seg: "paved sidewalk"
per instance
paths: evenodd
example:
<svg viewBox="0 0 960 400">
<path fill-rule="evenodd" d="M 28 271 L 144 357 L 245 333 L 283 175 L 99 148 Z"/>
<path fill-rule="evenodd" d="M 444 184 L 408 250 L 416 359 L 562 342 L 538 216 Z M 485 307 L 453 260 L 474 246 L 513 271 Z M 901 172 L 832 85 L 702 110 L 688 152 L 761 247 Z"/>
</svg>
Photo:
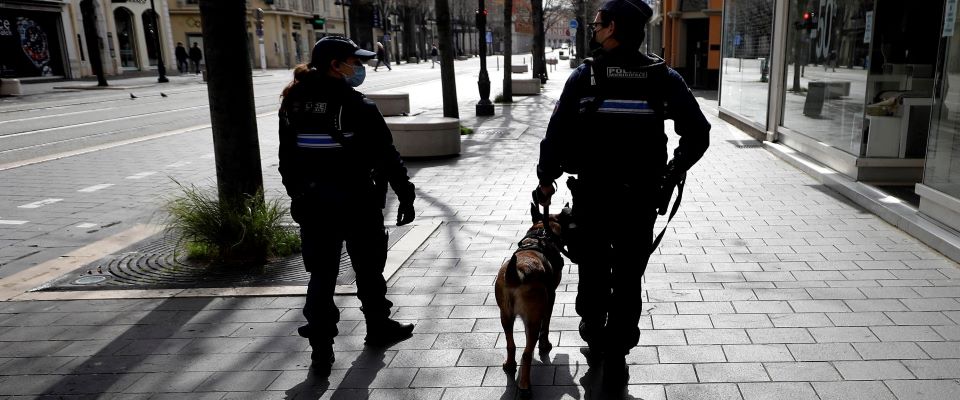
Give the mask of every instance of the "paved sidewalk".
<svg viewBox="0 0 960 400">
<path fill-rule="evenodd" d="M 645 276 L 641 344 L 629 355 L 631 384 L 624 398 L 663 399 L 960 399 L 960 268 L 884 221 L 817 185 L 816 181 L 760 148 L 741 148 L 729 141 L 749 138 L 716 118 L 710 102 L 704 100 L 713 127 L 711 150 L 691 172 L 684 204 Z M 416 322 L 415 337 L 383 351 L 363 348 L 364 326 L 356 297 L 337 297 L 342 311 L 334 370 L 326 381 L 310 377 L 307 342 L 296 335 L 303 297 L 274 297 L 18 302 L 0 304 L 0 395 L 12 398 L 197 399 L 263 398 L 268 399 L 514 399 L 514 380 L 500 369 L 506 346 L 491 290 L 496 271 L 530 223 L 528 195 L 536 183 L 534 168 L 546 122 L 564 79 L 555 75 L 543 96 L 525 98 L 507 109 L 498 107 L 495 119 L 475 122 L 472 103 L 463 103 L 464 125 L 481 127 L 479 134 L 466 140 L 460 158 L 409 163 L 418 190 L 418 223 L 443 223 L 389 282 L 396 318 Z M 534 395 L 536 399 L 601 399 L 597 385 L 601 371 L 586 367 L 573 306 L 577 270 L 568 266 L 559 291 L 551 338 L 556 347 L 546 356 L 535 356 Z M 276 167 L 264 168 L 268 186 L 277 188 Z M 485 131 L 494 128 L 510 130 L 498 136 Z M 570 199 L 562 187 L 557 200 Z"/>
</svg>

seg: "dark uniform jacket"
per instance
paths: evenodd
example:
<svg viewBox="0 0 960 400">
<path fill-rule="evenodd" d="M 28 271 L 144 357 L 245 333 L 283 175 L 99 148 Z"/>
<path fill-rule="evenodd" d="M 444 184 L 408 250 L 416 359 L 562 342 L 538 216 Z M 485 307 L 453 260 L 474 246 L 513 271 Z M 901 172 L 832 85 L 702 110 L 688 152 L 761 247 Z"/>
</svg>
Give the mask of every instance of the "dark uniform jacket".
<svg viewBox="0 0 960 400">
<path fill-rule="evenodd" d="M 298 221 L 319 211 L 326 213 L 337 213 L 369 207 L 383 208 L 385 203 L 386 183 L 390 183 L 402 204 L 412 202 L 414 198 L 414 188 L 407 175 L 407 171 L 392 141 L 392 135 L 376 105 L 341 80 L 323 76 L 313 76 L 296 85 L 283 100 L 279 114 L 280 122 L 279 171 L 286 190 L 293 200 L 291 207 L 293 216 Z"/>
<path fill-rule="evenodd" d="M 600 52 L 595 59 L 589 59 L 571 74 L 550 120 L 545 137 L 541 143 L 541 151 L 537 172 L 541 181 L 554 181 L 564 172 L 576 174 L 583 180 L 613 182 L 639 186 L 644 189 L 656 190 L 662 179 L 667 161 L 667 138 L 664 132 L 664 119 L 673 119 L 675 132 L 682 137 L 674 154 L 675 166 L 684 172 L 699 159 L 708 147 L 710 126 L 689 89 L 678 73 L 666 66 L 663 59 L 617 48 L 609 52 Z"/>
</svg>

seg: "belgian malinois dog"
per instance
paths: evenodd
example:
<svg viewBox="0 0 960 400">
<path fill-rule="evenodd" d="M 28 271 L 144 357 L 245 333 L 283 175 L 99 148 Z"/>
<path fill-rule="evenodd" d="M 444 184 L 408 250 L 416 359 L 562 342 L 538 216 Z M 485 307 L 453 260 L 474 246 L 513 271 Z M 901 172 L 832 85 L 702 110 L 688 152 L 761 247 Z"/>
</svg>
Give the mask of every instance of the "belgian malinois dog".
<svg viewBox="0 0 960 400">
<path fill-rule="evenodd" d="M 518 248 L 507 262 L 501 266 L 495 282 L 495 296 L 500 312 L 501 321 L 507 341 L 507 358 L 503 365 L 504 371 L 513 372 L 517 365 L 515 357 L 516 347 L 513 335 L 515 318 L 519 316 L 524 323 L 526 338 L 526 344 L 521 358 L 520 375 L 518 385 L 522 397 L 530 397 L 530 372 L 534 346 L 538 343 L 541 351 L 547 351 L 553 347 L 548 338 L 550 321 L 555 301 L 557 287 L 560 283 L 564 260 L 561 254 L 564 244 L 562 238 L 564 233 L 560 220 L 560 214 L 549 215 L 547 227 L 544 223 L 544 218 L 536 204 L 532 204 L 531 215 L 534 223 L 522 240 L 518 243 Z"/>
</svg>

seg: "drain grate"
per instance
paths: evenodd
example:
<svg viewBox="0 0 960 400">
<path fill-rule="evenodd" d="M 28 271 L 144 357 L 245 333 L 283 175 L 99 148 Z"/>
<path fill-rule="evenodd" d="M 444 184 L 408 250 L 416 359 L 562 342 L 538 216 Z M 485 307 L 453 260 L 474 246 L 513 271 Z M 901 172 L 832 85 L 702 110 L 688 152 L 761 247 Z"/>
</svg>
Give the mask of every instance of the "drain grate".
<svg viewBox="0 0 960 400">
<path fill-rule="evenodd" d="M 759 141 L 755 140 L 726 140 L 738 148 L 763 148 L 763 143 Z"/>
<path fill-rule="evenodd" d="M 104 289 L 160 289 L 205 288 L 248 286 L 305 285 L 309 280 L 309 274 L 304 270 L 302 258 L 300 254 L 277 260 L 261 267 L 243 268 L 203 264 L 187 260 L 184 253 L 176 250 L 174 241 L 161 234 L 83 267 L 45 285 L 37 290 L 52 291 Z M 345 248 L 341 250 L 338 280 L 337 285 L 351 285 L 357 280 Z M 390 228 L 388 249 L 412 228 L 408 226 Z"/>
</svg>

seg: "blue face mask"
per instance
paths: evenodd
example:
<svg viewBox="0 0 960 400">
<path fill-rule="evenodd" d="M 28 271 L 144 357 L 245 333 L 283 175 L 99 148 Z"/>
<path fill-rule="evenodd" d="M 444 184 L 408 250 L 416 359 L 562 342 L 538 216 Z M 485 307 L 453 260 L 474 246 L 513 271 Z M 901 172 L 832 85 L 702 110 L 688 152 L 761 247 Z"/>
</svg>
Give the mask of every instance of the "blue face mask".
<svg viewBox="0 0 960 400">
<path fill-rule="evenodd" d="M 357 87 L 361 85 L 364 81 L 365 77 L 365 67 L 362 65 L 352 65 L 353 71 L 353 75 L 345 78 L 346 83 L 352 87 Z"/>
</svg>

